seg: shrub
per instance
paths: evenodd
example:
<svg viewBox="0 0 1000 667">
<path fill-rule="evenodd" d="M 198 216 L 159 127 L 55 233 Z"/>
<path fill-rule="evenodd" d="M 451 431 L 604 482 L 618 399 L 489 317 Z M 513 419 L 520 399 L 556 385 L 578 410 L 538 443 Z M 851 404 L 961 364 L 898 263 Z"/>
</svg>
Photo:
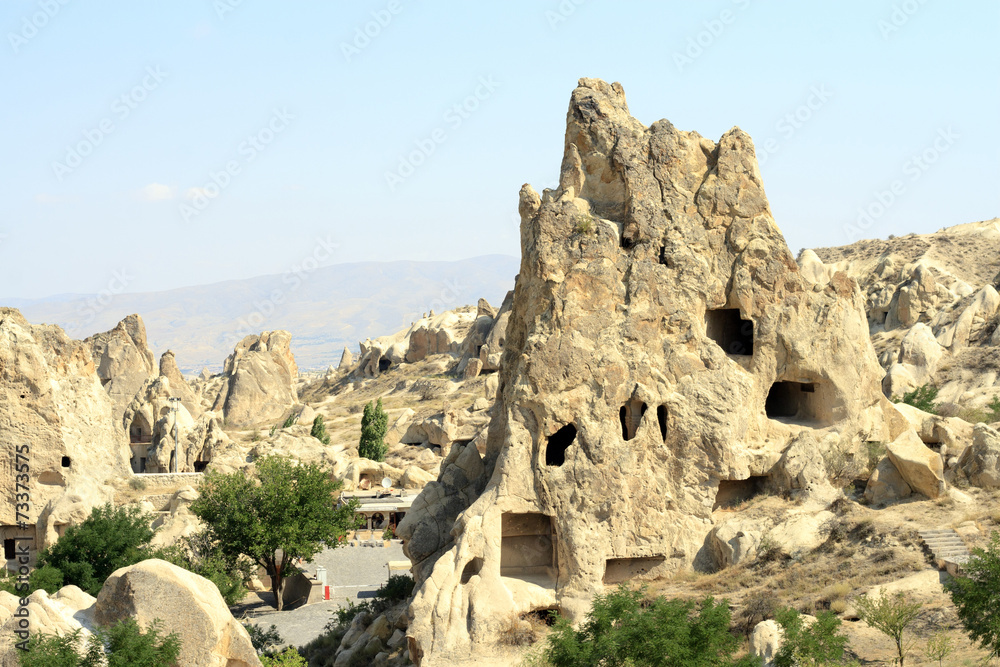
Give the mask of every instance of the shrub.
<svg viewBox="0 0 1000 667">
<path fill-rule="evenodd" d="M 261 656 L 261 662 L 263 667 L 307 667 L 308 663 L 305 658 L 300 655 L 299 651 L 292 647 L 287 647 L 283 652 L 270 656 Z"/>
<path fill-rule="evenodd" d="M 387 526 L 383 532 L 382 537 L 383 541 L 388 541 L 394 538 L 395 534 L 392 526 Z"/>
<path fill-rule="evenodd" d="M 388 416 L 382 406 L 381 397 L 376 403 L 368 402 L 364 407 L 364 413 L 362 418 L 361 433 L 358 450 L 359 456 L 377 462 L 383 461 L 388 448 L 383 439 L 387 430 Z"/>
<path fill-rule="evenodd" d="M 1000 421 L 1000 395 L 995 395 L 992 399 L 990 403 L 988 403 L 986 407 L 991 413 L 989 418 L 991 423 L 994 422 Z"/>
<path fill-rule="evenodd" d="M 545 657 L 556 667 L 596 667 L 600 665 L 640 665 L 654 667 L 747 667 L 760 665 L 760 659 L 754 656 L 734 658 L 741 642 L 729 632 L 730 614 L 726 600 L 717 603 L 709 596 L 698 604 L 689 601 L 669 600 L 661 596 L 645 604 L 642 599 L 644 591 L 631 591 L 623 585 L 613 592 L 596 596 L 591 611 L 578 632 L 565 619 L 559 618 L 549 636 Z"/>
<path fill-rule="evenodd" d="M 161 637 L 158 618 L 144 633 L 134 619 L 128 618 L 106 628 L 97 629 L 84 644 L 80 636 L 80 630 L 61 636 L 42 634 L 34 635 L 29 639 L 27 651 L 17 652 L 22 667 L 169 667 L 175 664 L 181 647 L 178 635 L 174 633 Z"/>
<path fill-rule="evenodd" d="M 105 580 L 117 569 L 134 564 L 148 557 L 148 548 L 154 532 L 149 526 L 150 517 L 134 506 L 115 507 L 109 503 L 103 506 L 94 508 L 88 518 L 78 525 L 69 527 L 61 538 L 53 545 L 45 549 L 38 556 L 39 567 L 50 566 L 61 571 L 65 584 L 75 585 L 94 596 L 98 594 Z"/>
<path fill-rule="evenodd" d="M 937 414 L 937 410 L 934 402 L 938 394 L 939 388 L 924 384 L 911 392 L 904 393 L 901 401 L 906 404 L 910 405 L 930 414 Z"/>
<path fill-rule="evenodd" d="M 128 484 L 130 488 L 136 491 L 141 491 L 146 490 L 147 486 L 145 481 L 138 477 L 133 477 L 129 480 Z"/>
<path fill-rule="evenodd" d="M 886 454 L 887 449 L 885 443 L 880 441 L 866 441 L 864 445 L 866 457 L 866 474 L 869 475 L 874 471 L 877 465 Z"/>
<path fill-rule="evenodd" d="M 595 230 L 594 220 L 592 216 L 588 214 L 584 214 L 577 218 L 574 233 L 579 234 L 588 234 L 594 232 Z"/>
<path fill-rule="evenodd" d="M 312 423 L 311 436 L 317 439 L 325 445 L 329 445 L 330 441 L 330 437 L 327 433 L 322 415 L 317 415 Z"/>
<path fill-rule="evenodd" d="M 964 567 L 967 576 L 952 578 L 943 585 L 956 607 L 961 621 L 970 637 L 977 642 L 995 658 L 1000 657 L 1000 533 L 993 531 L 987 549 L 973 548 L 971 556 Z"/>
<path fill-rule="evenodd" d="M 284 643 L 284 640 L 278 631 L 276 626 L 272 623 L 267 630 L 263 630 L 257 626 L 251 623 L 245 623 L 244 627 L 247 631 L 252 644 L 258 655 L 267 654 L 271 654 L 271 649 L 276 648 Z"/>
<path fill-rule="evenodd" d="M 411 575 L 391 575 L 388 581 L 384 584 L 376 591 L 375 598 L 395 602 L 406 600 L 411 596 L 415 583 Z"/>
<path fill-rule="evenodd" d="M 56 593 L 64 584 L 64 575 L 60 570 L 50 565 L 45 565 L 33 571 L 29 576 L 29 587 L 31 591 L 42 589 L 51 595 Z"/>
<path fill-rule="evenodd" d="M 948 657 L 954 650 L 951 639 L 945 631 L 938 631 L 928 639 L 925 648 L 924 653 L 928 660 L 939 662 L 939 667 L 942 667 L 944 658 Z"/>
<path fill-rule="evenodd" d="M 832 665 L 841 663 L 849 639 L 838 633 L 842 621 L 831 612 L 827 611 L 818 612 L 815 623 L 805 628 L 801 615 L 795 609 L 787 608 L 777 612 L 776 619 L 782 628 L 784 637 L 781 646 L 774 659 L 774 667 L 797 667 L 801 665 Z"/>
<path fill-rule="evenodd" d="M 757 624 L 773 617 L 776 610 L 775 603 L 775 596 L 769 592 L 754 592 L 747 597 L 737 617 L 735 626 L 737 630 L 746 636 L 750 636 Z"/>
<path fill-rule="evenodd" d="M 891 638 L 895 643 L 900 667 L 904 666 L 905 656 L 910 644 L 904 640 L 904 633 L 906 629 L 916 618 L 920 611 L 921 606 L 920 602 L 911 602 L 907 596 L 901 592 L 889 596 L 884 589 L 880 589 L 879 597 L 862 596 L 855 601 L 856 608 L 861 619 L 869 625 Z"/>
<path fill-rule="evenodd" d="M 282 429 L 288 428 L 294 425 L 296 421 L 296 417 L 294 413 L 291 413 L 281 425 Z"/>
</svg>

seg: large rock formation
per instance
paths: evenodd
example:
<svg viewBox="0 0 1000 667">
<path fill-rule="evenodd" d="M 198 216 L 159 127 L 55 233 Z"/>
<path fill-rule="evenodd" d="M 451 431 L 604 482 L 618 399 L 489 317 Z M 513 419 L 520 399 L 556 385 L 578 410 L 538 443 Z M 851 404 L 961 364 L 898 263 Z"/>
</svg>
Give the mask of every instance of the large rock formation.
<svg viewBox="0 0 1000 667">
<path fill-rule="evenodd" d="M 223 372 L 225 380 L 211 410 L 223 413 L 228 427 L 244 427 L 256 425 L 271 424 L 284 418 L 289 410 L 298 400 L 295 383 L 298 372 L 294 357 L 290 349 L 291 335 L 288 331 L 273 331 L 245 337 L 226 360 Z"/>
<path fill-rule="evenodd" d="M 112 417 L 116 423 L 120 420 L 126 407 L 150 376 L 156 375 L 153 355 L 148 346 L 145 326 L 139 314 L 132 314 L 123 319 L 112 330 L 89 337 L 85 341 L 90 347 L 98 376 L 113 402 Z"/>
<path fill-rule="evenodd" d="M 181 652 L 177 664 L 206 667 L 259 667 L 260 663 L 246 630 L 233 617 L 215 585 L 205 578 L 161 560 L 151 559 L 115 571 L 104 584 L 97 598 L 94 619 L 99 625 L 108 625 L 127 618 L 134 618 L 141 627 L 146 628 L 159 618 L 164 635 L 175 631 L 181 639 Z"/>
<path fill-rule="evenodd" d="M 94 628 L 93 622 L 95 598 L 75 586 L 66 586 L 51 596 L 41 589 L 35 591 L 28 597 L 27 612 L 28 632 L 33 636 L 39 634 L 57 634 L 63 636 L 79 630 L 81 637 L 81 647 Z M 25 636 L 16 634 L 25 630 L 20 624 L 24 617 L 14 616 L 18 612 L 19 598 L 3 590 L 0 594 L 0 667 L 18 667 L 21 663 L 19 658 L 20 650 L 14 645 L 23 640 Z"/>
<path fill-rule="evenodd" d="M 927 383 L 940 387 L 939 400 L 980 408 L 1000 393 L 1000 356 L 995 351 L 1000 342 L 1000 273 L 1000 218 L 987 221 L 958 225 L 929 234 L 861 241 L 847 246 L 804 251 L 799 259 L 804 274 L 821 281 L 841 270 L 858 280 L 862 289 L 873 343 L 886 372 L 884 390 L 895 397 Z"/>
<path fill-rule="evenodd" d="M 93 506 L 109 501 L 113 496 L 111 481 L 129 476 L 129 454 L 124 433 L 111 418 L 113 403 L 101 385 L 88 343 L 70 339 L 58 326 L 29 324 L 16 309 L 0 308 L 0 449 L 3 453 L 7 473 L 0 478 L 0 488 L 8 500 L 0 509 L 0 531 L 4 540 L 27 534 L 15 527 L 22 520 L 31 527 L 36 525 L 34 546 L 40 548 L 54 541 L 66 525 L 85 517 Z M 18 517 L 14 501 L 17 493 L 28 493 L 31 506 Z M 22 480 L 15 470 L 15 463 L 28 465 Z M 20 461 L 14 460 L 17 453 L 23 455 Z M 28 487 L 15 488 L 19 481 Z"/>
<path fill-rule="evenodd" d="M 173 394 L 180 399 L 192 417 L 197 418 L 204 410 L 198 397 L 181 373 L 177 365 L 175 355 L 171 350 L 167 350 L 161 357 L 159 363 L 159 375 L 166 377 L 169 381 Z"/>
<path fill-rule="evenodd" d="M 572 620 L 581 619 L 601 586 L 712 563 L 706 540 L 713 527 L 713 508 L 732 497 L 747 497 L 765 488 L 830 496 L 823 454 L 833 448 L 856 454 L 864 440 L 891 441 L 909 426 L 880 393 L 881 370 L 869 339 L 863 298 L 854 281 L 840 273 L 816 285 L 803 279 L 769 211 L 750 137 L 735 127 L 717 143 L 662 120 L 647 128 L 629 115 L 622 86 L 584 78 L 570 99 L 560 189 L 539 194 L 525 184 L 520 193 L 522 260 L 505 336 L 498 394 L 483 458 L 474 446 L 453 448 L 437 482 L 427 487 L 400 527 L 418 580 L 409 632 L 411 658 L 441 660 L 449 651 L 468 652 L 471 643 L 488 640 L 510 615 L 557 607 Z"/>
</svg>

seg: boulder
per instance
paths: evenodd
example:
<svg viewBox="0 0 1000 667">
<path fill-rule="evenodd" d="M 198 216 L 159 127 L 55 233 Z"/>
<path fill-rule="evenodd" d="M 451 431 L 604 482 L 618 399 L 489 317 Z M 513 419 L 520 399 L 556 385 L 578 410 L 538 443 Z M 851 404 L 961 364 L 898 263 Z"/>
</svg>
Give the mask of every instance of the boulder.
<svg viewBox="0 0 1000 667">
<path fill-rule="evenodd" d="M 907 497 L 911 494 L 911 489 L 887 455 L 881 459 L 869 478 L 865 489 L 864 496 L 869 503 L 875 505 L 885 505 Z"/>
<path fill-rule="evenodd" d="M 27 611 L 28 631 L 32 634 L 53 634 L 64 635 L 80 631 L 82 648 L 95 626 L 94 619 L 95 598 L 75 586 L 66 586 L 51 596 L 43 590 L 37 590 L 28 597 Z M 14 643 L 22 640 L 14 632 L 23 630 L 19 623 L 24 619 L 13 616 L 19 605 L 19 598 L 9 593 L 0 591 L 0 664 L 4 667 L 16 667 L 21 664 L 18 658 L 19 651 Z"/>
<path fill-rule="evenodd" d="M 146 628 L 159 618 L 163 633 L 177 632 L 181 641 L 181 652 L 177 664 L 208 667 L 259 667 L 261 663 L 246 631 L 233 617 L 215 585 L 206 579 L 162 560 L 150 559 L 115 571 L 106 581 L 97 598 L 94 619 L 98 624 L 105 625 L 133 617 L 141 627 Z"/>
<path fill-rule="evenodd" d="M 751 560 L 755 558 L 765 531 L 758 520 L 736 517 L 714 528 L 710 534 L 710 544 L 714 557 L 716 567 L 721 569 Z"/>
<path fill-rule="evenodd" d="M 776 621 L 769 619 L 757 624 L 750 637 L 749 646 L 750 653 L 762 659 L 763 667 L 772 667 L 776 656 L 781 647 L 783 636 L 783 631 L 781 627 Z"/>
<path fill-rule="evenodd" d="M 926 446 L 915 431 L 908 430 L 887 445 L 887 454 L 893 465 L 912 490 L 932 499 L 936 498 L 945 492 L 944 470 L 941 456 Z"/>
<path fill-rule="evenodd" d="M 223 375 L 225 380 L 212 409 L 223 414 L 229 427 L 247 427 L 257 425 L 270 425 L 283 419 L 298 400 L 295 384 L 298 372 L 294 357 L 290 349 L 291 335 L 288 331 L 272 331 L 246 337 L 239 343 L 224 364 Z"/>
<path fill-rule="evenodd" d="M 1000 432 L 993 428 L 984 424 L 979 424 L 975 426 L 972 445 L 964 451 L 958 462 L 958 468 L 967 478 L 973 486 L 989 489 L 1000 488 Z"/>
</svg>

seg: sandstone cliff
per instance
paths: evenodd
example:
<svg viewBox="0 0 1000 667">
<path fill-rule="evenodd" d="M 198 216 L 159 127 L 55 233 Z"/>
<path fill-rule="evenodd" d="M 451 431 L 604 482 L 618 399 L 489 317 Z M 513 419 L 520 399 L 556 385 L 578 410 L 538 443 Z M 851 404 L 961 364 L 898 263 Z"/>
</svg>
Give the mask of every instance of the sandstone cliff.
<svg viewBox="0 0 1000 667">
<path fill-rule="evenodd" d="M 424 491 L 400 528 L 418 580 L 409 632 L 411 657 L 440 656 L 488 639 L 509 615 L 556 608 L 578 621 L 602 586 L 637 577 L 654 577 L 691 566 L 712 566 L 707 538 L 713 527 L 713 508 L 730 499 L 767 489 L 819 496 L 830 491 L 822 453 L 834 447 L 855 453 L 864 440 L 892 440 L 909 427 L 881 394 L 882 371 L 870 342 L 862 292 L 843 272 L 816 283 L 804 280 L 769 211 L 750 137 L 735 127 L 715 142 L 661 120 L 648 128 L 630 116 L 621 85 L 583 78 L 570 101 L 559 189 L 538 194 L 526 184 L 520 194 L 522 261 L 505 332 L 497 398 L 483 457 L 475 446 L 453 447 L 437 481 Z"/>
<path fill-rule="evenodd" d="M 126 407 L 149 377 L 155 375 L 154 357 L 148 346 L 145 326 L 141 317 L 135 313 L 120 321 L 115 328 L 110 331 L 93 335 L 84 341 L 90 347 L 96 370 L 102 384 L 114 403 L 113 416 L 115 422 L 119 422 Z"/>
<path fill-rule="evenodd" d="M 273 331 L 245 337 L 235 348 L 224 364 L 222 388 L 214 402 L 213 411 L 223 413 L 229 427 L 240 427 L 272 423 L 283 418 L 298 399 L 295 387 L 295 381 L 298 371 L 290 346 L 291 334 L 286 331 Z"/>
</svg>

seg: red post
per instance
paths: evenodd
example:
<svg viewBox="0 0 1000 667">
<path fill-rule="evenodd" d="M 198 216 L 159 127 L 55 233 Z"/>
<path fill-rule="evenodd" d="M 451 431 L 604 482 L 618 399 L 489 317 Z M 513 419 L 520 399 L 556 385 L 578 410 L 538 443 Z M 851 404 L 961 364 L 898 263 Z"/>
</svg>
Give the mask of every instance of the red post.
<svg viewBox="0 0 1000 667">
<path fill-rule="evenodd" d="M 330 600 L 330 587 L 328 586 L 324 586 L 324 600 Z"/>
</svg>

